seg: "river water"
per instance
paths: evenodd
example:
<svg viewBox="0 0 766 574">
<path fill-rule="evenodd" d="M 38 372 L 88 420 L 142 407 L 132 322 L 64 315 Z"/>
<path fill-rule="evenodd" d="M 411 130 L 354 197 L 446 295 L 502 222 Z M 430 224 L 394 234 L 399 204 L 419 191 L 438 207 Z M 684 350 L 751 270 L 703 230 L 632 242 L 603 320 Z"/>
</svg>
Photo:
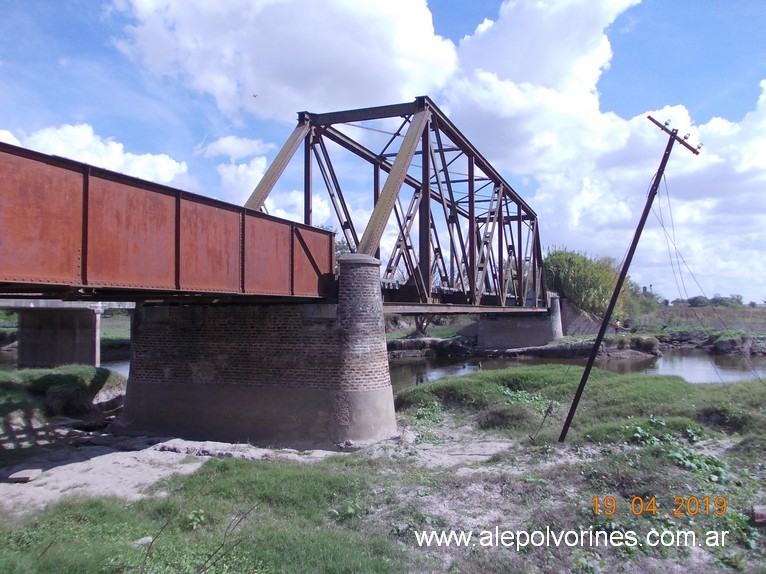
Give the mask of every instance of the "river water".
<svg viewBox="0 0 766 574">
<path fill-rule="evenodd" d="M 766 357 L 712 356 L 699 349 L 673 349 L 664 352 L 664 356 L 637 360 L 611 360 L 597 361 L 596 366 L 619 374 L 638 373 L 665 375 L 677 375 L 692 383 L 710 383 L 733 382 L 758 378 L 766 380 Z M 472 358 L 468 359 L 446 358 L 413 358 L 409 359 L 391 359 L 390 364 L 392 383 L 395 393 L 405 388 L 444 377 L 465 375 L 480 369 L 499 369 L 538 364 L 559 363 L 585 366 L 585 360 L 543 359 L 504 359 Z M 102 365 L 127 376 L 131 365 L 128 361 L 106 362 Z M 0 353 L 0 370 L 14 370 L 15 355 L 8 353 Z"/>
<path fill-rule="evenodd" d="M 677 375 L 692 383 L 710 383 L 733 382 L 760 378 L 766 380 L 766 357 L 713 356 L 700 349 L 687 348 L 664 351 L 663 357 L 654 357 L 638 360 L 597 360 L 595 366 L 618 374 L 641 373 L 661 375 Z M 543 359 L 472 358 L 468 359 L 438 358 L 391 359 L 390 364 L 392 382 L 395 392 L 405 388 L 447 376 L 458 376 L 471 373 L 481 368 L 487 370 L 542 364 L 558 363 L 585 366 L 587 360 Z"/>
</svg>

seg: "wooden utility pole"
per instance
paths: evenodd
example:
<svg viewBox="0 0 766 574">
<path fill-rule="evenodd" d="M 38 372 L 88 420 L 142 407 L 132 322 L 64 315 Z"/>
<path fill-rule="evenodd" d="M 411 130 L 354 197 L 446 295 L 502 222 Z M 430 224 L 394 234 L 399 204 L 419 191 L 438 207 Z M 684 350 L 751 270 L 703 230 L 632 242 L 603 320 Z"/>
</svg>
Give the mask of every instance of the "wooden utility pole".
<svg viewBox="0 0 766 574">
<path fill-rule="evenodd" d="M 695 154 L 699 154 L 699 145 L 696 149 L 687 143 L 688 135 L 682 138 L 677 135 L 678 129 L 670 130 L 667 126 L 668 122 L 662 124 L 649 115 L 648 117 L 651 121 L 667 134 L 669 138 L 664 154 L 648 195 L 645 206 L 623 265 L 610 301 L 604 316 L 592 350 L 581 379 L 559 438 L 559 442 L 565 441 L 581 397 L 598 353 L 612 314 L 616 305 L 625 280 L 642 232 L 649 215 L 655 197 L 660 184 L 674 144 L 678 142 Z"/>
</svg>

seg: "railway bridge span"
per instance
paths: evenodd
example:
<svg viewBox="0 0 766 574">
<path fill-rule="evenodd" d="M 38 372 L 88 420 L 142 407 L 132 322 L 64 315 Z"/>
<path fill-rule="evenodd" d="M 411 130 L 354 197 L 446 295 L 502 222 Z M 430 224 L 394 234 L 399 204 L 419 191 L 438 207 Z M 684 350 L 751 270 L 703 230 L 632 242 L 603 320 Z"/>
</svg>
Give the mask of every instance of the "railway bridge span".
<svg viewBox="0 0 766 574">
<path fill-rule="evenodd" d="M 329 113 L 299 112 L 297 125 L 243 207 L 57 157 L 0 143 L 0 299 L 134 302 L 131 369 L 120 432 L 161 434 L 306 448 L 383 439 L 396 433 L 383 323 L 384 313 L 419 314 L 475 313 L 483 319 L 484 344 L 500 347 L 542 344 L 562 335 L 557 299 L 545 289 L 537 215 L 428 97 L 420 97 L 410 103 Z M 291 162 L 302 167 L 303 217 L 299 223 L 265 214 L 266 199 L 279 187 Z M 327 194 L 339 233 L 313 226 L 316 195 Z M 354 216 L 366 200 L 368 217 Z M 335 260 L 338 239 L 347 253 Z"/>
</svg>

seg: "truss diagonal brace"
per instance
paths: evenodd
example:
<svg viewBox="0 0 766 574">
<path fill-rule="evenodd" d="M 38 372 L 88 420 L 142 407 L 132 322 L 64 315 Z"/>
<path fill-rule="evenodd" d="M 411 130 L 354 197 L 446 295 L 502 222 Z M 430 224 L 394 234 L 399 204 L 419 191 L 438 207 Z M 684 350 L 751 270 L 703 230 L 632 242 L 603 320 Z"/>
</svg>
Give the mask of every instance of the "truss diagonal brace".
<svg viewBox="0 0 766 574">
<path fill-rule="evenodd" d="M 273 163 L 269 166 L 264 175 L 245 204 L 246 208 L 258 210 L 262 207 L 267 197 L 308 133 L 311 127 L 309 121 L 302 121 L 295 129 L 277 155 Z"/>
<path fill-rule="evenodd" d="M 423 131 L 427 127 L 431 114 L 430 110 L 422 110 L 413 115 L 410 125 L 381 192 L 380 197 L 358 246 L 357 252 L 368 255 L 374 256 L 377 249 L 401 188 L 411 164 Z M 428 181 L 423 184 L 428 186 Z"/>
</svg>

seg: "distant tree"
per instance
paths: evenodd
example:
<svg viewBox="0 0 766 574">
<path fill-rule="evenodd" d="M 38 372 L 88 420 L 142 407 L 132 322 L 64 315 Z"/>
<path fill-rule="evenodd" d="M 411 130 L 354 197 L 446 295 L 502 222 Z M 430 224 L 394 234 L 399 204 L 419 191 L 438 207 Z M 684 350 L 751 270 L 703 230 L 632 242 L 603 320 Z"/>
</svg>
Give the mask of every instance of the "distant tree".
<svg viewBox="0 0 766 574">
<path fill-rule="evenodd" d="M 696 296 L 688 299 L 687 302 L 690 307 L 703 307 L 711 305 L 711 300 L 704 296 L 700 295 L 701 296 Z"/>
<path fill-rule="evenodd" d="M 743 296 L 738 294 L 731 294 L 730 297 L 733 301 L 740 305 L 744 304 Z"/>
<path fill-rule="evenodd" d="M 752 308 L 755 308 L 759 305 L 754 301 L 752 301 L 748 303 L 748 306 Z"/>
<path fill-rule="evenodd" d="M 717 307 L 738 307 L 742 305 L 741 300 L 741 296 L 738 296 L 740 300 L 736 300 L 732 297 L 724 297 L 717 295 L 710 299 L 710 305 Z"/>
<path fill-rule="evenodd" d="M 547 286 L 581 309 L 601 316 L 605 313 L 614 290 L 620 270 L 616 261 L 611 257 L 591 258 L 583 254 L 562 249 L 556 249 L 547 255 L 544 262 Z M 654 311 L 661 305 L 662 297 L 653 293 L 643 291 L 638 284 L 628 278 L 623 287 L 613 313 L 613 320 L 623 320 Z"/>
</svg>

